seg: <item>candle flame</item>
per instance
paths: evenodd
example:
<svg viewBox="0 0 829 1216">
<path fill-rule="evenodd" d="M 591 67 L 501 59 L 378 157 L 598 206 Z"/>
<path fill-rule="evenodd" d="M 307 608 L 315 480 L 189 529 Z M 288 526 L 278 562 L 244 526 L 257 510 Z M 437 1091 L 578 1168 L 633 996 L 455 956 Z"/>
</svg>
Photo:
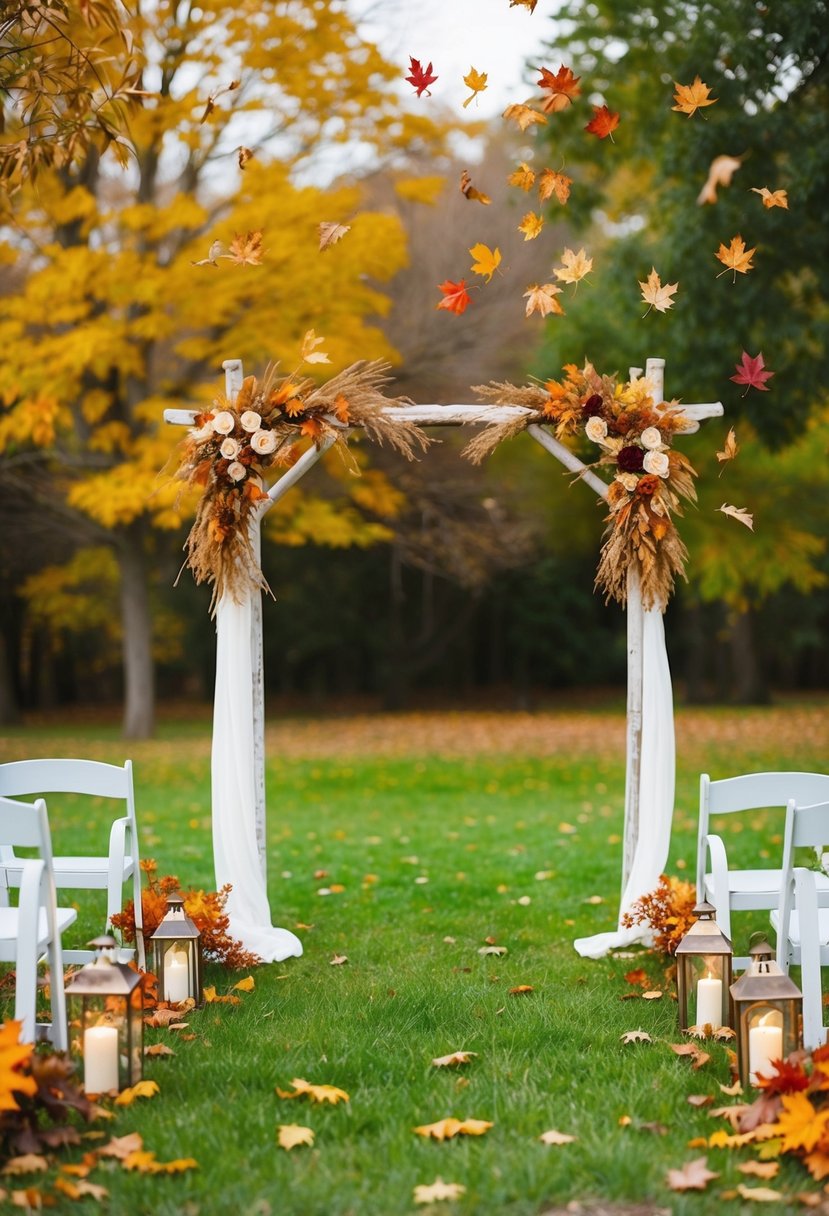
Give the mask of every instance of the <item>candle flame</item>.
<svg viewBox="0 0 829 1216">
<path fill-rule="evenodd" d="M 769 1011 L 759 1020 L 758 1025 L 763 1026 L 769 1024 L 769 1019 L 773 1018 L 773 1011 Z"/>
</svg>

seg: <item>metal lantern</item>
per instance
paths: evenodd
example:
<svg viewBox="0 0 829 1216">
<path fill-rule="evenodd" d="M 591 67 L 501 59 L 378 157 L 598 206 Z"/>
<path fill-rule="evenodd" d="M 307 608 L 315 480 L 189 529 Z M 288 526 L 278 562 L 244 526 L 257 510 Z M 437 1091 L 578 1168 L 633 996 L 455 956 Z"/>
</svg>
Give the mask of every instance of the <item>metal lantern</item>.
<svg viewBox="0 0 829 1216">
<path fill-rule="evenodd" d="M 170 895 L 167 899 L 167 912 L 152 937 L 152 969 L 158 980 L 158 996 L 160 1001 L 175 1005 L 191 998 L 197 1005 L 202 1003 L 202 963 L 199 931 L 184 910 L 184 898 L 180 895 Z"/>
<path fill-rule="evenodd" d="M 135 1084 L 141 1079 L 143 1064 L 143 999 L 141 974 L 123 963 L 114 961 L 117 943 L 113 937 L 104 934 L 87 944 L 98 952 L 95 959 L 76 972 L 66 984 L 70 1053 L 82 1062 L 84 1090 L 90 1095 L 122 1090 Z"/>
<path fill-rule="evenodd" d="M 749 950 L 750 966 L 730 988 L 736 1016 L 737 1051 L 740 1079 L 744 1088 L 756 1084 L 757 1074 L 771 1073 L 771 1061 L 783 1059 L 801 1047 L 800 1017 L 802 1010 L 802 995 L 796 984 L 777 966 L 772 948 L 767 941 L 760 941 Z"/>
<path fill-rule="evenodd" d="M 731 1014 L 730 989 L 732 978 L 732 944 L 722 932 L 714 919 L 715 908 L 707 902 L 701 902 L 693 909 L 697 919 L 679 943 L 676 952 L 679 1028 L 686 1031 L 692 1025 L 708 1025 L 714 1030 L 730 1023 Z"/>
</svg>

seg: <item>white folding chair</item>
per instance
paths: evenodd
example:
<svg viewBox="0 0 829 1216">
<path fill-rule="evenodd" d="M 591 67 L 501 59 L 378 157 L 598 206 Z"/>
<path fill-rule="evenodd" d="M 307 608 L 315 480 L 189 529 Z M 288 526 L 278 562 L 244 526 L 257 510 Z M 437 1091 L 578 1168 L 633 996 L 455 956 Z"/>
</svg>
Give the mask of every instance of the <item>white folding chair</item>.
<svg viewBox="0 0 829 1216">
<path fill-rule="evenodd" d="M 820 876 L 810 869 L 795 866 L 795 849 L 805 847 L 822 847 L 829 837 L 829 801 L 810 806 L 797 806 L 793 799 L 788 806 L 784 834 L 783 879 L 778 907 L 769 917 L 777 935 L 777 962 L 786 973 L 792 965 L 801 966 L 801 986 L 803 994 L 803 1028 L 804 1046 L 810 1051 L 826 1042 L 826 1028 L 823 1021 L 821 967 L 829 964 L 829 894 L 818 880 Z"/>
<path fill-rule="evenodd" d="M 28 1043 L 36 1040 L 40 1028 L 58 1050 L 66 1050 L 68 1045 L 61 934 L 78 916 L 73 908 L 57 908 L 48 818 L 45 801 L 39 798 L 33 805 L 0 796 L 0 841 L 11 846 L 36 849 L 40 856 L 16 860 L 16 871 L 19 900 L 17 906 L 0 906 L 0 961 L 15 963 L 15 1019 L 22 1023 L 22 1039 Z M 36 1021 L 37 972 L 38 963 L 45 954 L 50 968 L 51 1023 L 38 1025 Z M 6 870 L 0 861 L 0 884 L 7 896 Z"/>
<path fill-rule="evenodd" d="M 730 867 L 723 839 L 710 831 L 710 817 L 768 808 L 785 808 L 791 799 L 801 806 L 829 800 L 829 775 L 804 772 L 762 772 L 713 781 L 708 774 L 701 774 L 697 859 L 697 897 L 709 901 L 716 908 L 716 921 L 723 933 L 731 939 L 731 911 L 777 909 L 783 873 L 780 867 L 739 869 Z M 829 877 L 820 874 L 817 879 L 818 887 L 829 891 Z M 736 956 L 733 961 L 735 967 L 748 967 L 748 956 Z"/>
<path fill-rule="evenodd" d="M 82 759 L 36 759 L 0 764 L 0 796 L 12 797 L 71 793 L 113 799 L 123 804 L 122 814 L 111 822 L 107 855 L 57 856 L 53 860 L 55 881 L 58 888 L 107 890 L 106 928 L 114 914 L 123 910 L 123 885 L 130 880 L 135 909 L 136 945 L 139 967 L 145 968 L 140 866 L 131 760 L 122 766 Z M 9 885 L 19 885 L 20 872 L 12 849 L 0 842 L 0 863 L 6 867 Z M 91 950 L 70 949 L 63 952 L 67 963 L 88 962 L 95 956 Z"/>
</svg>

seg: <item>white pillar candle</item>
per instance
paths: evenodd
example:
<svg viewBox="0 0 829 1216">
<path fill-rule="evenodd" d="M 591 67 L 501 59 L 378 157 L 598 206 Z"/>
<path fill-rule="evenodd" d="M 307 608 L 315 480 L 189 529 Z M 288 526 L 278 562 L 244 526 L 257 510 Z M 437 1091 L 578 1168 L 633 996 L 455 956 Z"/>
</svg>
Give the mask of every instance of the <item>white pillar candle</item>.
<svg viewBox="0 0 829 1216">
<path fill-rule="evenodd" d="M 708 1024 L 715 1030 L 722 1026 L 722 980 L 708 975 L 698 981 L 696 995 L 696 1025 L 702 1026 Z"/>
<path fill-rule="evenodd" d="M 98 1026 L 85 1029 L 83 1040 L 84 1088 L 87 1093 L 99 1094 L 118 1089 L 118 1028 L 107 1026 Z"/>
<path fill-rule="evenodd" d="M 749 1068 L 751 1084 L 756 1084 L 757 1074 L 761 1072 L 765 1075 L 771 1075 L 772 1070 L 769 1066 L 773 1060 L 782 1059 L 782 1027 L 770 1024 L 766 1021 L 771 1015 L 767 1014 L 760 1022 L 749 1030 Z"/>
<path fill-rule="evenodd" d="M 170 949 L 165 956 L 164 965 L 164 999 L 173 1004 L 183 1002 L 190 996 L 188 956 L 186 951 Z"/>
</svg>

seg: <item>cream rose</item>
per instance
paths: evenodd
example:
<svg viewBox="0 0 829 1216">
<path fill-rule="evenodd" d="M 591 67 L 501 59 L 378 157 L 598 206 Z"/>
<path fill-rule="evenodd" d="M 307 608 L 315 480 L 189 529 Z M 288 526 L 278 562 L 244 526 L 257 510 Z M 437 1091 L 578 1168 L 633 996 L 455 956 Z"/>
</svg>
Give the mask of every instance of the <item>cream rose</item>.
<svg viewBox="0 0 829 1216">
<path fill-rule="evenodd" d="M 191 438 L 197 443 L 201 443 L 212 437 L 214 433 L 211 420 L 199 428 L 192 428 L 190 432 Z"/>
<path fill-rule="evenodd" d="M 232 437 L 228 437 L 221 443 L 220 450 L 222 456 L 230 460 L 234 460 L 238 456 L 240 448 L 239 442 Z"/>
<path fill-rule="evenodd" d="M 238 461 L 233 461 L 228 467 L 227 474 L 230 479 L 235 482 L 239 482 L 245 478 L 247 474 L 245 466 Z"/>
<path fill-rule="evenodd" d="M 650 450 L 654 450 L 660 448 L 663 442 L 661 434 L 658 428 L 654 427 L 648 427 L 642 431 L 640 438 L 641 443 L 643 447 Z"/>
<path fill-rule="evenodd" d="M 214 432 L 223 435 L 228 435 L 234 430 L 235 424 L 234 416 L 228 411 L 219 411 L 212 420 L 212 428 Z"/>
<path fill-rule="evenodd" d="M 251 447 L 259 455 L 266 455 L 271 453 L 276 449 L 277 443 L 277 438 L 275 433 L 270 430 L 258 430 L 252 436 L 250 440 Z"/>
<path fill-rule="evenodd" d="M 261 425 L 261 416 L 255 411 L 249 410 L 242 413 L 240 420 L 241 426 L 246 432 L 251 433 L 258 431 Z"/>
<path fill-rule="evenodd" d="M 668 478 L 670 466 L 668 455 L 664 452 L 656 451 L 652 450 L 647 452 L 644 458 L 643 465 L 645 472 L 665 478 Z"/>
<path fill-rule="evenodd" d="M 588 420 L 585 427 L 585 432 L 588 438 L 594 442 L 601 443 L 607 435 L 608 428 L 605 420 L 598 416 L 591 416 Z"/>
<path fill-rule="evenodd" d="M 615 478 L 627 491 L 631 493 L 635 491 L 638 483 L 638 477 L 632 473 L 623 472 L 617 474 Z"/>
</svg>

